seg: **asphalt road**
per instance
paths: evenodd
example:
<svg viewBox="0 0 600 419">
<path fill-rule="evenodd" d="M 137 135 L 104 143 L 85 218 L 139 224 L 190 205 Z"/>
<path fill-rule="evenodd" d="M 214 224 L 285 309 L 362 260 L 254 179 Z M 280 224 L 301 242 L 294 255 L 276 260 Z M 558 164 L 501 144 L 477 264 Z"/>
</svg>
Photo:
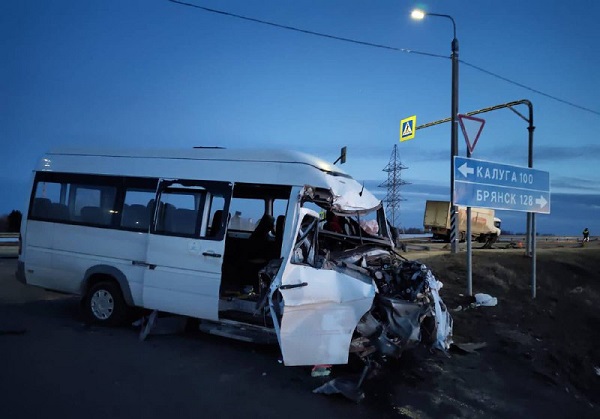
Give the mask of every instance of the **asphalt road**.
<svg viewBox="0 0 600 419">
<path fill-rule="evenodd" d="M 14 279 L 16 258 L 0 258 L 0 418 L 12 419 L 41 417 L 74 418 L 239 418 L 344 417 L 379 418 L 396 416 L 392 407 L 366 400 L 358 405 L 341 397 L 313 394 L 312 390 L 330 378 L 311 378 L 310 367 L 286 367 L 281 364 L 278 348 L 252 345 L 198 333 L 171 335 L 151 335 L 144 341 L 139 340 L 139 330 L 133 327 L 111 329 L 85 326 L 80 316 L 77 298 L 22 285 Z"/>
</svg>

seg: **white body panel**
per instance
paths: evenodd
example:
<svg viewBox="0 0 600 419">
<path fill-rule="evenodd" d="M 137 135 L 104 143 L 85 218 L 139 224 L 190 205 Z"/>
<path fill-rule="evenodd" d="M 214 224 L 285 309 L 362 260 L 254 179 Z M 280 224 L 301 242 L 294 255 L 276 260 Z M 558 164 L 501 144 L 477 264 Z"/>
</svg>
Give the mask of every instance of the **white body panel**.
<svg viewBox="0 0 600 419">
<path fill-rule="evenodd" d="M 147 247 L 147 234 L 140 233 L 73 225 L 35 221 L 29 221 L 24 242 L 23 255 L 26 255 L 28 275 L 26 280 L 29 284 L 63 292 L 79 294 L 82 281 L 87 270 L 98 265 L 112 266 L 121 271 L 127 278 L 134 304 L 142 305 L 142 286 L 145 267 L 132 265 L 132 260 L 145 260 Z"/>
<path fill-rule="evenodd" d="M 376 289 L 375 285 L 330 269 L 319 269 L 307 265 L 291 263 L 294 242 L 290 240 L 286 249 L 288 253 L 280 273 L 274 282 L 272 289 L 283 286 L 280 290 L 284 301 L 283 313 L 279 334 L 280 344 L 285 365 L 344 364 L 348 362 L 349 348 L 352 335 L 360 319 L 371 308 Z M 300 227 L 300 222 L 306 216 L 318 218 L 318 214 L 309 209 L 299 208 L 296 212 L 294 231 L 297 238 Z M 296 286 L 300 284 L 304 285 L 295 288 L 283 289 L 287 286 Z"/>
<path fill-rule="evenodd" d="M 214 320 L 218 320 L 218 306 L 222 259 L 224 248 L 224 241 L 216 241 L 164 236 L 152 234 L 149 237 L 147 263 L 151 265 L 144 274 L 143 303 L 144 307 L 189 316 Z M 219 257 L 203 255 L 204 254 L 220 255 Z"/>
<path fill-rule="evenodd" d="M 348 362 L 349 348 L 352 335 L 360 319 L 371 307 L 375 293 L 374 284 L 367 284 L 359 280 L 332 270 L 321 270 L 306 266 L 290 265 L 283 277 L 284 284 L 307 282 L 308 286 L 281 291 L 284 301 L 284 310 L 281 327 L 281 347 L 285 365 L 344 364 Z"/>
</svg>

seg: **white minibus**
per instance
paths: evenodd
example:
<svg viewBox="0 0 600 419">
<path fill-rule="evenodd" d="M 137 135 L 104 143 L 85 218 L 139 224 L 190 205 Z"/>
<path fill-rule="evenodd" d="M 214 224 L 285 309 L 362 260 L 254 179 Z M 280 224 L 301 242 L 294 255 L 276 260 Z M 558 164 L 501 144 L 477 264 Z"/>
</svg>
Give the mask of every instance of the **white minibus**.
<svg viewBox="0 0 600 419">
<path fill-rule="evenodd" d="M 22 222 L 17 276 L 23 283 L 81 296 L 84 313 L 89 321 L 113 326 L 124 322 L 134 307 L 195 318 L 203 331 L 250 341 L 270 340 L 279 342 L 285 365 L 345 364 L 351 351 L 365 359 L 375 353 L 398 356 L 404 348 L 421 339 L 421 330 L 426 323 L 440 347 L 448 346 L 451 320 L 437 293 L 439 283 L 422 264 L 408 261 L 395 252 L 393 230 L 388 223 L 380 200 L 337 166 L 316 157 L 292 151 L 195 148 L 183 150 L 66 150 L 47 152 L 39 162 L 33 174 L 29 206 Z"/>
</svg>

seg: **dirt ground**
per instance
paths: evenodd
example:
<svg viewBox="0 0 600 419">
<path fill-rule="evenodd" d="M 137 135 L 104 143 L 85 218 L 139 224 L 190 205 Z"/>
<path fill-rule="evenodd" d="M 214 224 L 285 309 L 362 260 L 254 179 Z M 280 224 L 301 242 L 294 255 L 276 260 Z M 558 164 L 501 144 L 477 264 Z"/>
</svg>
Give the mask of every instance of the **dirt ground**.
<svg viewBox="0 0 600 419">
<path fill-rule="evenodd" d="M 391 410 L 401 417 L 419 418 L 432 417 L 600 417 L 600 311 L 600 242 L 590 242 L 584 247 L 576 243 L 549 249 L 539 249 L 537 253 L 537 298 L 531 299 L 531 260 L 522 249 L 473 250 L 473 293 L 486 293 L 498 299 L 495 307 L 472 307 L 473 297 L 466 297 L 466 253 L 431 252 L 407 253 L 406 258 L 419 260 L 427 265 L 444 285 L 441 294 L 454 319 L 453 341 L 457 343 L 484 343 L 485 347 L 470 353 L 453 348 L 449 357 L 424 350 L 406 352 L 398 364 L 389 366 L 388 372 L 370 382 L 371 402 L 388 400 Z"/>
</svg>

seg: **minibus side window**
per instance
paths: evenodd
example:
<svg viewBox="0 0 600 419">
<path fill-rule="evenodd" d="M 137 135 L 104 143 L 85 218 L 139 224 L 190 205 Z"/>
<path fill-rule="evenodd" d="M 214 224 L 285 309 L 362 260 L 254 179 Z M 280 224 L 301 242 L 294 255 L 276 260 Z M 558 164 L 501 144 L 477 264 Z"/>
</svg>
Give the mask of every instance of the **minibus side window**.
<svg viewBox="0 0 600 419">
<path fill-rule="evenodd" d="M 129 188 L 125 190 L 124 201 L 120 226 L 123 228 L 147 232 L 149 228 L 150 222 L 154 212 L 154 205 L 156 193 L 155 189 L 149 190 L 143 190 L 135 188 Z"/>
<path fill-rule="evenodd" d="M 156 211 L 156 219 L 152 224 L 151 233 L 194 238 L 205 238 L 211 240 L 220 240 L 224 238 L 229 211 L 229 207 L 232 185 L 227 182 L 223 182 L 188 180 L 161 180 L 158 196 L 158 205 Z"/>
<path fill-rule="evenodd" d="M 51 182 L 41 181 L 36 183 L 35 193 L 29 214 L 29 218 L 50 221 L 67 221 L 71 218 L 66 203 L 66 197 L 69 189 L 69 185 L 56 182 Z"/>
<path fill-rule="evenodd" d="M 183 189 L 169 188 L 161 192 L 155 232 L 161 234 L 189 237 L 199 237 L 199 211 L 204 202 L 205 196 L 205 191 L 187 191 Z"/>
<path fill-rule="evenodd" d="M 83 224 L 107 226 L 111 225 L 113 215 L 117 213 L 115 206 L 117 191 L 116 187 L 111 186 L 72 185 L 71 191 L 73 204 L 72 206 L 73 210 L 71 215 L 74 221 L 77 221 Z"/>
<path fill-rule="evenodd" d="M 254 231 L 258 223 L 265 213 L 265 199 L 243 198 L 233 198 L 231 201 L 230 210 L 232 215 L 229 224 L 230 229 L 234 230 L 247 231 L 249 232 Z"/>
</svg>

